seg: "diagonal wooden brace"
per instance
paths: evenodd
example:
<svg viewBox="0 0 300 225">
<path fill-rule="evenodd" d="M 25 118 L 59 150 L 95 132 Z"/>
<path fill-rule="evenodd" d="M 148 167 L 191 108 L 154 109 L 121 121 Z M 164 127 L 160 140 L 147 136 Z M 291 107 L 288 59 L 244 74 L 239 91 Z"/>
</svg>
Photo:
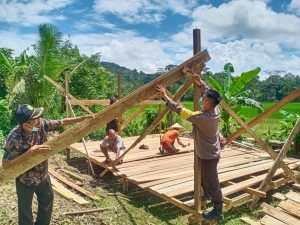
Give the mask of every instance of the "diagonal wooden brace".
<svg viewBox="0 0 300 225">
<path fill-rule="evenodd" d="M 46 142 L 45 144 L 50 146 L 52 150 L 48 152 L 27 157 L 22 163 L 5 169 L 1 168 L 0 171 L 0 183 L 8 181 L 18 176 L 44 161 L 61 150 L 67 147 L 78 140 L 104 126 L 118 115 L 122 114 L 135 105 L 140 103 L 148 99 L 156 93 L 155 87 L 159 84 L 166 86 L 177 81 L 182 78 L 183 75 L 182 70 L 184 66 L 191 67 L 199 63 L 204 63 L 210 59 L 209 55 L 207 51 L 203 51 L 195 55 L 180 65 L 145 85 L 129 95 L 121 99 L 115 103 L 109 106 L 100 112 L 96 113 L 93 118 L 88 119 L 72 127 L 53 139 Z"/>
<path fill-rule="evenodd" d="M 65 89 L 58 84 L 58 83 L 54 81 L 49 77 L 45 75 L 44 74 L 44 79 L 45 79 L 60 91 L 61 93 L 66 94 Z M 87 112 L 92 115 L 94 114 L 90 109 L 82 104 L 78 103 L 79 106 Z M 78 101 L 74 96 L 69 93 L 67 93 L 66 99 L 67 97 L 70 98 L 72 100 L 76 100 Z"/>
<path fill-rule="evenodd" d="M 250 127 L 252 127 L 254 126 L 265 119 L 269 116 L 274 112 L 278 110 L 288 103 L 299 97 L 300 97 L 300 88 L 299 88 L 294 91 L 281 100 L 275 104 L 270 108 L 246 124 Z M 242 134 L 242 133 L 246 130 L 242 127 L 234 133 L 230 135 L 230 136 L 226 138 L 228 144 L 234 140 Z"/>
<path fill-rule="evenodd" d="M 270 146 L 259 137 L 243 120 L 234 112 L 228 104 L 223 101 L 221 101 L 220 105 L 244 128 L 255 140 L 262 148 L 265 151 L 270 155 L 273 160 L 277 159 L 277 155 Z M 281 161 L 279 164 L 282 169 L 284 170 L 291 180 L 297 183 L 299 183 L 299 182 L 294 175 L 292 171 L 285 163 Z"/>
<path fill-rule="evenodd" d="M 276 159 L 273 165 L 269 171 L 265 178 L 261 184 L 259 188 L 260 191 L 265 191 L 267 188 L 279 165 L 283 160 L 289 148 L 296 136 L 299 132 L 300 128 L 300 117 L 297 122 L 291 132 L 289 136 L 281 150 Z M 259 199 L 259 197 L 257 196 L 255 196 L 251 204 L 251 208 L 254 208 L 257 203 Z"/>
</svg>

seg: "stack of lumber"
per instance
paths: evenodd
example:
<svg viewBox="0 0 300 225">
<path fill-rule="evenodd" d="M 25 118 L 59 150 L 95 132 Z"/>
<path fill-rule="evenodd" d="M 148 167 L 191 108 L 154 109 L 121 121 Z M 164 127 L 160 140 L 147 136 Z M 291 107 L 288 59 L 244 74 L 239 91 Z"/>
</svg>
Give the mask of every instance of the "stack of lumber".
<svg viewBox="0 0 300 225">
<path fill-rule="evenodd" d="M 286 194 L 281 196 L 280 198 L 284 197 L 284 200 L 281 201 L 277 206 L 278 207 L 274 207 L 266 203 L 263 203 L 261 207 L 262 207 L 262 213 L 264 214 L 263 218 L 259 221 L 254 221 L 248 218 L 242 218 L 242 220 L 248 224 L 255 225 L 253 224 L 274 225 L 296 225 L 300 224 L 300 192 L 297 192 L 291 191 Z M 279 199 L 277 195 L 275 196 L 278 200 Z"/>
</svg>

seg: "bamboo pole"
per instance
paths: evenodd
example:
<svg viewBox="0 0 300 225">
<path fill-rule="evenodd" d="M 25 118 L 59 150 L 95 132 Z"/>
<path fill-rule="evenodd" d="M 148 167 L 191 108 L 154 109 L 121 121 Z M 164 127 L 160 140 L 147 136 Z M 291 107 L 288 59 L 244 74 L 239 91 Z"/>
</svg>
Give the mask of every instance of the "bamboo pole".
<svg viewBox="0 0 300 225">
<path fill-rule="evenodd" d="M 112 120 L 116 115 L 124 113 L 135 105 L 140 103 L 149 98 L 156 93 L 155 87 L 159 84 L 163 85 L 164 87 L 179 80 L 183 76 L 182 69 L 185 67 L 193 67 L 195 64 L 204 63 L 210 59 L 209 55 L 207 51 L 202 51 L 202 52 L 192 57 L 174 69 L 164 74 L 125 97 L 101 111 L 95 114 L 93 118 L 88 119 L 74 126 L 58 136 L 44 143 L 45 144 L 50 146 L 52 150 L 51 151 L 39 154 L 26 156 L 21 163 L 6 169 L 0 168 L 0 183 L 6 182 L 18 176 L 44 161 L 53 155 L 85 136 L 106 125 L 106 123 Z"/>
<path fill-rule="evenodd" d="M 288 103 L 299 97 L 300 97 L 300 88 L 299 88 L 294 91 L 281 100 L 275 104 L 270 108 L 266 111 L 249 122 L 246 124 L 251 128 L 269 116 L 274 112 L 278 110 Z M 242 134 L 245 130 L 242 126 L 241 128 L 234 133 L 228 137 L 226 139 L 228 144 L 234 140 Z"/>
<path fill-rule="evenodd" d="M 279 165 L 283 160 L 289 148 L 296 136 L 299 132 L 300 128 L 300 117 L 297 122 L 293 128 L 290 134 L 281 150 L 276 159 L 273 165 L 269 171 L 265 178 L 261 184 L 258 190 L 263 191 L 265 191 L 269 184 L 277 169 Z M 255 196 L 252 201 L 251 206 L 250 208 L 253 209 L 257 203 L 260 198 L 259 196 Z"/>
<path fill-rule="evenodd" d="M 68 118 L 70 113 L 69 112 L 70 108 L 69 107 L 69 98 L 68 100 L 69 96 L 68 98 L 69 92 L 69 86 L 68 75 L 69 74 L 65 73 L 64 80 L 65 90 L 64 88 L 65 94 L 65 103 L 66 113 L 66 117 Z M 66 149 L 66 156 L 68 162 L 70 159 L 70 149 Z"/>
</svg>

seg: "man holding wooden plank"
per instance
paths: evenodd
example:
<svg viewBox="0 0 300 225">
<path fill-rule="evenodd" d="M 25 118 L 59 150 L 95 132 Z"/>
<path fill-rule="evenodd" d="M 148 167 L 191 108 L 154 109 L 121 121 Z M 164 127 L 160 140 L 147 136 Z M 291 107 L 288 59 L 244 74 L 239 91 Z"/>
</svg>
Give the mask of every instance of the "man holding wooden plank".
<svg viewBox="0 0 300 225">
<path fill-rule="evenodd" d="M 44 110 L 43 108 L 35 108 L 24 103 L 17 108 L 15 115 L 18 124 L 8 135 L 4 148 L 5 152 L 2 161 L 2 166 L 4 169 L 15 166 L 22 163 L 24 158 L 38 154 L 42 154 L 52 149 L 47 145 L 43 145 L 47 140 L 46 133 L 52 131 L 56 130 L 62 126 L 69 125 L 80 122 L 91 116 L 87 116 L 74 118 L 67 118 L 60 120 L 48 120 L 41 118 Z M 53 202 L 53 192 L 49 175 L 48 174 L 48 162 L 47 160 L 34 167 L 23 174 L 16 178 L 16 190 L 18 198 L 18 217 L 19 225 L 46 225 L 50 224 Z M 36 221 L 33 224 L 32 203 L 34 193 L 36 194 L 38 202 L 38 209 Z"/>
<path fill-rule="evenodd" d="M 165 89 L 162 85 L 158 85 L 156 88 L 158 92 L 160 92 L 166 101 L 169 108 L 173 111 L 177 113 L 183 118 L 189 121 L 193 124 L 193 134 L 195 142 L 197 154 L 201 161 L 201 169 L 202 187 L 205 194 L 211 198 L 214 205 L 213 210 L 203 213 L 203 218 L 208 220 L 223 219 L 222 206 L 222 194 L 219 182 L 217 170 L 217 165 L 219 161 L 221 148 L 220 143 L 220 134 L 218 125 L 220 118 L 220 112 L 218 106 L 221 100 L 221 95 L 216 91 L 207 87 L 200 77 L 194 74 L 192 78 L 195 84 L 197 84 L 200 88 L 202 99 L 202 112 L 193 112 L 183 107 L 178 103 L 172 100 L 166 93 Z"/>
</svg>

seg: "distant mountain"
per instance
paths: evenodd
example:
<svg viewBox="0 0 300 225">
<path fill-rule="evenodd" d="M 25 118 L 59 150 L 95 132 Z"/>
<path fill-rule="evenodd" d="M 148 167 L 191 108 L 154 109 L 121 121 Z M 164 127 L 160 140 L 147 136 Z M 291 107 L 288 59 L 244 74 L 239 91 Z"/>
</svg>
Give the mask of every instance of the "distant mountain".
<svg viewBox="0 0 300 225">
<path fill-rule="evenodd" d="M 102 66 L 113 73 L 114 75 L 119 76 L 119 74 L 122 78 L 123 94 L 126 95 L 128 94 L 154 79 L 160 75 L 159 73 L 149 74 L 147 74 L 141 71 L 139 73 L 136 69 L 132 70 L 123 66 L 114 63 L 101 61 Z"/>
</svg>

